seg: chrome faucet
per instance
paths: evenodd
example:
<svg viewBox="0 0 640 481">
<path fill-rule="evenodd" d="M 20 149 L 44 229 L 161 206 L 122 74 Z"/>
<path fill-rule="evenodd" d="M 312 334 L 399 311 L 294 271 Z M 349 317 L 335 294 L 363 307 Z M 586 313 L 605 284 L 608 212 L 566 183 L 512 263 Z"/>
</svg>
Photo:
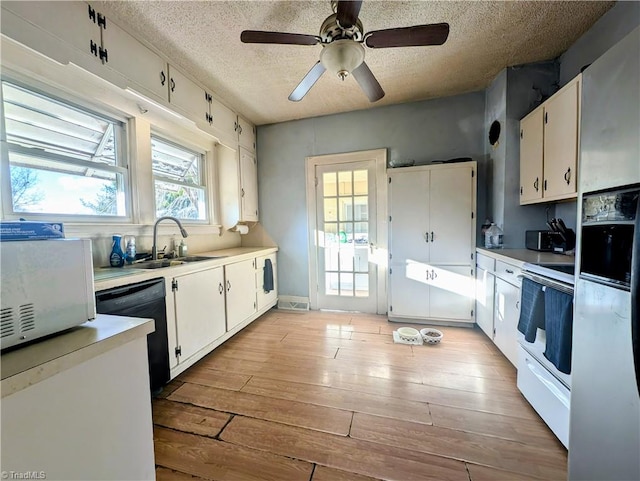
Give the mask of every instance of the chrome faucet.
<svg viewBox="0 0 640 481">
<path fill-rule="evenodd" d="M 154 225 L 153 237 L 152 256 L 152 260 L 157 260 L 157 231 L 158 225 L 161 221 L 166 220 L 171 220 L 177 223 L 177 224 L 180 229 L 181 234 L 183 238 L 188 237 L 188 233 L 183 227 L 181 223 L 177 218 L 170 216 L 164 216 L 159 218 L 158 218 Z"/>
</svg>

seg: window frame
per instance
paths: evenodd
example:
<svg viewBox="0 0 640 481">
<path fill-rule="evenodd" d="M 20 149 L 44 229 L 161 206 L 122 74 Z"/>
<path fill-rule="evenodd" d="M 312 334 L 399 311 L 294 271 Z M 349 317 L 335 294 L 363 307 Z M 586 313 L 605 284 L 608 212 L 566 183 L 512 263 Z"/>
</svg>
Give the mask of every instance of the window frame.
<svg viewBox="0 0 640 481">
<path fill-rule="evenodd" d="M 153 219 L 159 219 L 158 215 L 156 201 L 156 181 L 164 182 L 189 188 L 196 188 L 201 189 L 204 193 L 204 219 L 198 219 L 178 218 L 183 224 L 192 225 L 215 225 L 215 218 L 216 205 L 214 202 L 215 194 L 212 190 L 211 162 L 209 152 L 202 147 L 188 141 L 183 140 L 167 134 L 152 126 L 149 141 L 151 157 L 151 174 L 153 205 Z M 192 184 L 176 180 L 157 174 L 153 168 L 153 148 L 152 141 L 154 138 L 162 142 L 171 146 L 191 152 L 199 155 L 199 184 Z"/>
<path fill-rule="evenodd" d="M 129 149 L 129 131 L 127 119 L 94 104 L 88 103 L 36 81 L 24 81 L 3 73 L 0 77 L 0 182 L 2 193 L 2 219 L 12 220 L 27 217 L 33 220 L 55 220 L 66 223 L 91 224 L 127 224 L 132 222 L 132 193 L 128 153 Z M 121 176 L 125 210 L 124 215 L 104 215 L 47 213 L 15 211 L 13 204 L 9 152 L 14 152 L 66 164 L 73 166 L 88 167 L 116 174 Z M 4 95 L 2 86 L 5 82 L 11 85 L 37 95 L 41 95 L 64 106 L 98 118 L 114 125 L 115 149 L 116 164 L 112 165 L 91 162 L 40 149 L 30 148 L 8 142 L 5 124 L 4 105 Z"/>
</svg>

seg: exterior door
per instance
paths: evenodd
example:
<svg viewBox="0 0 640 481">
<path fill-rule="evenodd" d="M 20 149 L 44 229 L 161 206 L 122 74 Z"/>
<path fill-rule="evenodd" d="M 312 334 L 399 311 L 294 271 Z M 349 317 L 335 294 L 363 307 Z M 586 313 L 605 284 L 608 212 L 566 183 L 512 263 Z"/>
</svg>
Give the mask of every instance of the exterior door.
<svg viewBox="0 0 640 481">
<path fill-rule="evenodd" d="M 315 165 L 315 176 L 317 180 L 315 197 L 316 209 L 317 300 L 319 309 L 349 310 L 373 313 L 377 313 L 377 266 L 372 257 L 377 246 L 376 167 L 374 159 L 356 162 L 324 165 Z"/>
</svg>

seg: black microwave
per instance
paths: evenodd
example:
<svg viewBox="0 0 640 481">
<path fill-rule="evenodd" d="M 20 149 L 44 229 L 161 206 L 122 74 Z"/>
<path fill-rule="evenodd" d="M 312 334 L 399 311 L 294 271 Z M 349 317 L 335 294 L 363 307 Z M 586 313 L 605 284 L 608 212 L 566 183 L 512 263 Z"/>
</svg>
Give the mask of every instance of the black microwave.
<svg viewBox="0 0 640 481">
<path fill-rule="evenodd" d="M 580 278 L 627 290 L 630 290 L 633 266 L 634 244 L 640 243 L 640 229 L 638 225 L 640 218 L 640 186 L 630 188 L 587 194 L 583 195 L 582 206 Z M 636 245 L 635 249 L 637 253 L 640 248 Z"/>
</svg>

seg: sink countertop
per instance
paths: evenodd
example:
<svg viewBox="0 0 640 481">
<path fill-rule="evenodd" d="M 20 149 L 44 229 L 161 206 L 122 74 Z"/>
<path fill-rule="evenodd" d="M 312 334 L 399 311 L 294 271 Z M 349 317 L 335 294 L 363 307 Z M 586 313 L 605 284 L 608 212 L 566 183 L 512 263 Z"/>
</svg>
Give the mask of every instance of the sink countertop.
<svg viewBox="0 0 640 481">
<path fill-rule="evenodd" d="M 69 369 L 140 337 L 145 336 L 154 331 L 154 323 L 152 319 L 126 317 L 98 314 L 95 319 L 50 337 L 39 340 L 31 344 L 18 347 L 2 354 L 1 359 L 1 394 L 3 398 Z"/>
<path fill-rule="evenodd" d="M 100 267 L 94 269 L 94 286 L 96 292 L 103 290 L 126 285 L 160 277 L 171 277 L 183 275 L 241 261 L 262 255 L 267 255 L 277 251 L 278 247 L 235 247 L 221 250 L 193 253 L 189 256 L 203 256 L 216 257 L 209 260 L 188 263 L 167 267 L 151 269 L 136 268 L 135 266 L 118 268 Z"/>
<path fill-rule="evenodd" d="M 480 253 L 501 261 L 515 265 L 522 268 L 525 263 L 538 264 L 545 263 L 543 264 L 575 265 L 575 257 L 567 255 L 535 251 L 527 249 L 488 249 L 477 247 L 476 250 Z"/>
</svg>

